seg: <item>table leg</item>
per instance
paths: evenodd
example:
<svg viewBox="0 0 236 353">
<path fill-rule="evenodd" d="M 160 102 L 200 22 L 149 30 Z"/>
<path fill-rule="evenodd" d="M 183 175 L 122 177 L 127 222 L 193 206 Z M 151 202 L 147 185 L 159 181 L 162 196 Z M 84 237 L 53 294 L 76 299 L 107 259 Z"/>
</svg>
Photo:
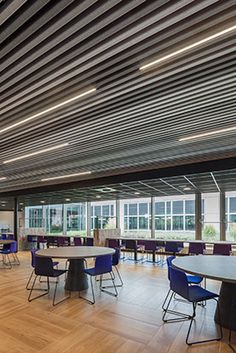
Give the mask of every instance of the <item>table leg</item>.
<svg viewBox="0 0 236 353">
<path fill-rule="evenodd" d="M 156 255 L 155 249 L 152 253 L 152 260 L 154 264 L 155 262 L 155 253 Z"/>
<path fill-rule="evenodd" d="M 65 289 L 69 291 L 81 291 L 87 289 L 88 287 L 87 275 L 84 272 L 84 260 L 82 259 L 70 259 L 69 262 L 69 266 L 66 280 Z"/>
<path fill-rule="evenodd" d="M 231 325 L 232 330 L 236 331 L 236 308 L 232 306 L 233 299 L 234 301 L 236 297 L 236 284 L 227 282 L 222 282 L 219 298 L 219 305 L 221 318 L 221 322 L 222 326 L 229 329 Z M 219 325 L 219 314 L 217 309 L 216 308 L 215 316 L 215 320 Z"/>
</svg>

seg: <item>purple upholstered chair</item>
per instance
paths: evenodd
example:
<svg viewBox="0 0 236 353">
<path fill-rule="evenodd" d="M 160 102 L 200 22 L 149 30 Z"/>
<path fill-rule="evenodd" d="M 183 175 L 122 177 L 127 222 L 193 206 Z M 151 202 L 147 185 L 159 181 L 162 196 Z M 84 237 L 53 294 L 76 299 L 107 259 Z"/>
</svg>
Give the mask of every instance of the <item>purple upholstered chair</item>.
<svg viewBox="0 0 236 353">
<path fill-rule="evenodd" d="M 190 242 L 189 245 L 189 255 L 193 254 L 194 255 L 204 254 L 205 247 L 205 243 L 199 242 Z"/>
<path fill-rule="evenodd" d="M 74 245 L 77 246 L 82 246 L 82 238 L 80 237 L 74 237 Z"/>
<path fill-rule="evenodd" d="M 232 248 L 231 244 L 223 243 L 215 243 L 213 247 L 213 255 L 229 255 L 227 256 L 231 255 Z"/>
</svg>

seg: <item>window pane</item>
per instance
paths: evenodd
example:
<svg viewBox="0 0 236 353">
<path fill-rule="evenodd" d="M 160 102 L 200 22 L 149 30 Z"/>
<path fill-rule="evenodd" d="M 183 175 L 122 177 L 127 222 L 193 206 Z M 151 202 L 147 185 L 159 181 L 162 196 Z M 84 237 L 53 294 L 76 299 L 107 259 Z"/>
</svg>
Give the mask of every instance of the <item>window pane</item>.
<svg viewBox="0 0 236 353">
<path fill-rule="evenodd" d="M 129 207 L 129 215 L 137 215 L 137 204 L 130 204 Z"/>
<path fill-rule="evenodd" d="M 185 219 L 185 229 L 188 230 L 193 231 L 195 228 L 195 217 L 193 216 L 186 216 Z"/>
<path fill-rule="evenodd" d="M 229 221 L 232 222 L 236 222 L 236 214 L 234 215 L 230 215 Z"/>
<path fill-rule="evenodd" d="M 183 230 L 183 216 L 173 216 L 173 230 Z"/>
<path fill-rule="evenodd" d="M 124 204 L 124 215 L 127 216 L 128 214 L 128 205 L 126 204 Z"/>
<path fill-rule="evenodd" d="M 139 229 L 148 229 L 148 217 L 139 217 Z"/>
<path fill-rule="evenodd" d="M 94 209 L 94 215 L 100 217 L 101 217 L 101 206 L 95 206 Z"/>
<path fill-rule="evenodd" d="M 147 215 L 148 213 L 148 204 L 146 203 L 140 203 L 139 206 L 139 215 Z"/>
<path fill-rule="evenodd" d="M 129 217 L 129 229 L 137 229 L 137 217 Z"/>
<path fill-rule="evenodd" d="M 185 213 L 188 214 L 195 214 L 195 201 L 193 200 L 186 200 L 185 203 Z"/>
<path fill-rule="evenodd" d="M 164 215 L 165 213 L 165 202 L 156 202 L 155 205 L 155 214 L 158 215 Z"/>
<path fill-rule="evenodd" d="M 166 210 L 167 214 L 171 214 L 171 202 L 169 201 L 167 202 L 166 203 Z"/>
<path fill-rule="evenodd" d="M 167 230 L 171 230 L 171 217 L 169 217 L 171 216 L 167 217 L 166 222 L 166 228 Z"/>
<path fill-rule="evenodd" d="M 110 216 L 114 216 L 114 205 L 110 205 Z"/>
<path fill-rule="evenodd" d="M 155 229 L 158 230 L 165 230 L 165 217 L 155 217 Z"/>
<path fill-rule="evenodd" d="M 183 201 L 173 201 L 173 214 L 183 214 Z"/>
<path fill-rule="evenodd" d="M 102 212 L 103 216 L 109 216 L 109 205 L 104 205 L 106 206 L 102 206 Z"/>
<path fill-rule="evenodd" d="M 124 229 L 127 230 L 128 228 L 128 217 L 125 217 L 124 220 Z"/>
<path fill-rule="evenodd" d="M 230 197 L 229 206 L 230 213 L 236 213 L 236 197 Z"/>
</svg>

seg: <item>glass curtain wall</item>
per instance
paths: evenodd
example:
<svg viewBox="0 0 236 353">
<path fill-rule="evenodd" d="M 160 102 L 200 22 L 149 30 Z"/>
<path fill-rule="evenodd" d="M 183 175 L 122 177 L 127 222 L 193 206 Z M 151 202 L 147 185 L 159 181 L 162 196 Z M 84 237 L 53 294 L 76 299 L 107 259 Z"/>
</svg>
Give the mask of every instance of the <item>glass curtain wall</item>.
<svg viewBox="0 0 236 353">
<path fill-rule="evenodd" d="M 92 202 L 91 205 L 91 230 L 98 229 L 112 229 L 116 228 L 116 221 L 115 212 L 116 205 L 115 201 L 105 201 L 103 202 Z"/>
<path fill-rule="evenodd" d="M 216 241 L 220 240 L 220 194 L 218 193 L 206 193 L 201 195 L 204 201 L 204 215 L 202 223 L 202 239 L 206 241 Z"/>
<path fill-rule="evenodd" d="M 226 217 L 225 215 L 226 224 L 226 240 L 236 242 L 236 192 L 232 193 L 228 193 L 227 192 L 225 202 L 226 200 L 225 208 Z"/>
</svg>

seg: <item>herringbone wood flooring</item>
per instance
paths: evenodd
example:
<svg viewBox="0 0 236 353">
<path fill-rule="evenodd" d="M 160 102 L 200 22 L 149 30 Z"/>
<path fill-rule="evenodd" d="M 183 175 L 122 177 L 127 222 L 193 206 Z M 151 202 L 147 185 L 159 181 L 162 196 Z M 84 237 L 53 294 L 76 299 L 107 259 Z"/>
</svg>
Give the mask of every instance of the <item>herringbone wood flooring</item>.
<svg viewBox="0 0 236 353">
<path fill-rule="evenodd" d="M 230 353 L 231 351 L 227 345 L 227 331 L 224 341 L 189 347 L 185 343 L 185 339 L 188 323 L 175 323 L 163 325 L 161 318 L 162 314 L 161 305 L 168 289 L 168 282 L 166 278 L 166 269 L 152 264 L 147 265 L 124 262 L 119 265 L 125 284 L 123 288 L 119 290 L 119 297 L 115 298 L 97 290 L 96 297 L 96 304 L 92 306 L 78 297 L 78 293 L 73 293 L 72 298 L 54 307 L 52 306 L 51 297 L 45 296 L 28 304 L 27 297 L 29 292 L 24 289 L 31 270 L 29 252 L 22 252 L 18 255 L 21 261 L 21 266 L 16 266 L 11 270 L 0 268 L 0 312 L 1 316 L 0 335 L 0 353 L 110 353 L 184 353 L 188 352 L 199 353 Z M 204 336 L 214 334 L 215 326 L 213 321 L 214 303 L 209 303 L 206 308 L 198 307 L 197 324 L 197 329 Z M 177 302 L 174 304 L 188 312 L 191 312 L 191 305 L 184 303 Z M 218 290 L 219 283 L 212 281 L 208 281 L 208 288 L 212 290 Z M 63 294 L 63 278 L 60 282 L 59 296 Z"/>
</svg>

